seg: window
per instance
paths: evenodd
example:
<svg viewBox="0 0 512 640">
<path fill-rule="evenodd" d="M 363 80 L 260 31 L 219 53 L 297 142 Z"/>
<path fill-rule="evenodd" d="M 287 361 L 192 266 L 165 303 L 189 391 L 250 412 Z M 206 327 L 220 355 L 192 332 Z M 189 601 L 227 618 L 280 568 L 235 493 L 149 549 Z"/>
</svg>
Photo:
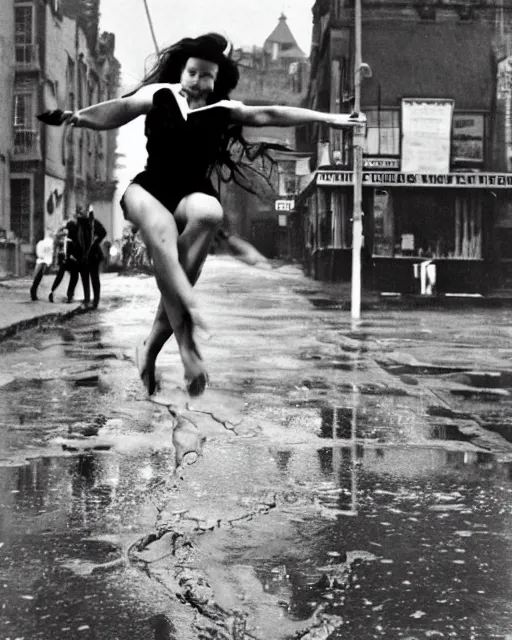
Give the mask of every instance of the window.
<svg viewBox="0 0 512 640">
<path fill-rule="evenodd" d="M 279 161 L 279 195 L 295 195 L 297 192 L 297 177 L 295 173 L 296 165 L 295 159 L 291 161 Z"/>
<path fill-rule="evenodd" d="M 374 201 L 374 254 L 415 256 L 425 258 L 482 259 L 483 219 L 483 200 L 481 190 L 447 190 L 442 199 L 436 190 L 397 189 L 392 199 L 387 199 L 385 190 L 376 195 Z"/>
<path fill-rule="evenodd" d="M 35 59 L 34 32 L 34 18 L 32 5 L 19 5 L 15 7 L 15 59 L 16 63 L 25 64 L 31 62 Z"/>
<path fill-rule="evenodd" d="M 34 40 L 33 19 L 33 5 L 22 5 L 15 7 L 15 45 L 32 45 Z"/>
<path fill-rule="evenodd" d="M 481 114 L 465 114 L 455 113 L 453 117 L 452 142 L 452 161 L 454 164 L 467 165 L 483 164 L 484 160 L 484 116 Z"/>
<path fill-rule="evenodd" d="M 366 112 L 367 120 L 367 133 L 365 143 L 364 154 L 371 156 L 399 156 L 400 150 L 400 114 L 399 110 L 368 109 Z"/>
<path fill-rule="evenodd" d="M 26 153 L 34 148 L 36 140 L 36 133 L 34 125 L 33 110 L 33 97 L 31 93 L 16 93 L 14 97 L 14 154 Z"/>
<path fill-rule="evenodd" d="M 31 181 L 27 178 L 21 179 L 11 179 L 11 231 L 24 242 L 30 242 L 31 210 Z"/>
<path fill-rule="evenodd" d="M 31 128 L 33 123 L 32 94 L 30 93 L 17 93 L 14 98 L 15 102 L 14 107 L 14 124 L 15 128 Z"/>
</svg>

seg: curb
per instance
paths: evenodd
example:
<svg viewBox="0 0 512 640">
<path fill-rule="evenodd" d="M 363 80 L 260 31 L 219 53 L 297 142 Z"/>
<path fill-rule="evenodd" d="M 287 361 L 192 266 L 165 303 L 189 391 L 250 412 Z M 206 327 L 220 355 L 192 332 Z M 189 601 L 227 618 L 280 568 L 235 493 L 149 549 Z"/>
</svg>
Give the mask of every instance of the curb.
<svg viewBox="0 0 512 640">
<path fill-rule="evenodd" d="M 66 312 L 55 312 L 42 315 L 15 322 L 8 326 L 0 329 L 0 341 L 2 341 L 28 329 L 40 326 L 48 322 L 59 320 L 67 320 L 77 314 L 79 307 Z"/>
</svg>

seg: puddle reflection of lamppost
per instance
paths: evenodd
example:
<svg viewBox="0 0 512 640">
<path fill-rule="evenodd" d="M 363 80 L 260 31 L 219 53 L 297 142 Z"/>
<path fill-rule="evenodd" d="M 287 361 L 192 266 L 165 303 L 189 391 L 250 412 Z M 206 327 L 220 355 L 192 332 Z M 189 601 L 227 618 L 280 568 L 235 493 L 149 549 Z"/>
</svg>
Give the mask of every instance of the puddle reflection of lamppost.
<svg viewBox="0 0 512 640">
<path fill-rule="evenodd" d="M 359 392 L 356 384 L 352 384 L 352 401 L 350 443 L 349 447 L 336 446 L 337 435 L 338 431 L 338 407 L 333 408 L 332 432 L 333 444 L 333 468 L 336 479 L 341 483 L 343 467 L 343 450 L 348 450 L 350 454 L 349 460 L 350 468 L 350 472 L 349 476 L 350 482 L 350 507 L 339 511 L 341 515 L 346 515 L 353 516 L 357 515 L 357 416 L 359 401 Z"/>
</svg>

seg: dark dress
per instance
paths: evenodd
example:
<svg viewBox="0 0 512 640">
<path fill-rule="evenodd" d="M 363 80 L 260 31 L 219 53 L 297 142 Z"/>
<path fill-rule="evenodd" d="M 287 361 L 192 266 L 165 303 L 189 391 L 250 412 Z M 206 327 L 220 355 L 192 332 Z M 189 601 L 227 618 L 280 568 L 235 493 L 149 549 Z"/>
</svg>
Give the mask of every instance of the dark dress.
<svg viewBox="0 0 512 640">
<path fill-rule="evenodd" d="M 230 125 L 229 110 L 222 106 L 204 111 L 190 112 L 185 120 L 174 94 L 170 89 L 160 89 L 154 94 L 152 107 L 146 116 L 145 127 L 148 157 L 145 170 L 134 178 L 133 182 L 140 185 L 155 197 L 172 213 L 183 197 L 195 192 L 201 192 L 219 199 L 218 193 L 211 182 L 212 171 L 220 156 L 223 140 Z"/>
</svg>

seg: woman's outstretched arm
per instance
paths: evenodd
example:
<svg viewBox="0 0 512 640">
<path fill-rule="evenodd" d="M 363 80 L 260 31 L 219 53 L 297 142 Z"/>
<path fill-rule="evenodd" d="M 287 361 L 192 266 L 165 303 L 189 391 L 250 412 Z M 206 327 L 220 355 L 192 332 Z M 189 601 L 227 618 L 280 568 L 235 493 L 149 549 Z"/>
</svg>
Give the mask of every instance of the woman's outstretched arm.
<svg viewBox="0 0 512 640">
<path fill-rule="evenodd" d="M 232 121 L 236 123 L 254 127 L 273 126 L 296 126 L 315 122 L 324 123 L 333 128 L 340 128 L 364 125 L 366 121 L 364 114 L 328 113 L 298 107 L 284 106 L 248 106 L 238 102 L 233 102 L 230 108 Z M 226 107 L 231 103 L 227 102 Z"/>
<path fill-rule="evenodd" d="M 117 128 L 148 112 L 151 107 L 154 93 L 158 90 L 169 85 L 154 84 L 147 85 L 130 95 L 106 101 L 75 111 L 62 111 L 62 123 L 67 122 L 73 126 L 99 130 L 107 130 Z"/>
</svg>

